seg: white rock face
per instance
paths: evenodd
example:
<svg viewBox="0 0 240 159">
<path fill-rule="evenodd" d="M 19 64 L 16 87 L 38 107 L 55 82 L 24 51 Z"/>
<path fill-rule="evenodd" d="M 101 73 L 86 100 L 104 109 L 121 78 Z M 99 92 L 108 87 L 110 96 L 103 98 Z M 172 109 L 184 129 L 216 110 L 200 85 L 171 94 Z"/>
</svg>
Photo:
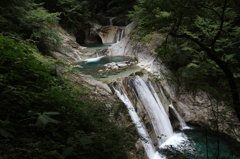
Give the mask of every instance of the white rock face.
<svg viewBox="0 0 240 159">
<path fill-rule="evenodd" d="M 52 51 L 53 56 L 60 58 L 65 57 L 69 57 L 74 60 L 76 61 L 80 61 L 81 59 L 82 53 L 80 52 L 86 48 L 87 47 L 83 47 L 79 45 L 76 41 L 76 38 L 72 35 L 71 35 L 64 30 L 60 27 L 59 28 L 60 31 L 57 33 L 63 38 L 63 42 L 62 47 L 58 48 L 58 50 L 54 51 Z"/>
<path fill-rule="evenodd" d="M 103 45 L 104 44 L 109 43 L 115 43 L 117 36 L 118 26 L 104 26 L 100 28 L 98 33 L 102 40 Z"/>
</svg>

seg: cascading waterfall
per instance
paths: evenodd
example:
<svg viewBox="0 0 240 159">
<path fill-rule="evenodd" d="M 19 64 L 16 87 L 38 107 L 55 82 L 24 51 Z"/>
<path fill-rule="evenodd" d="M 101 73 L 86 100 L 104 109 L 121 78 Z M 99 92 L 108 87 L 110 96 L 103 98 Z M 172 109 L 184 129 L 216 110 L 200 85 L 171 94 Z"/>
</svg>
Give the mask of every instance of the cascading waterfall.
<svg viewBox="0 0 240 159">
<path fill-rule="evenodd" d="M 131 117 L 135 125 L 138 132 L 142 138 L 142 143 L 145 150 L 149 159 L 166 159 L 166 156 L 162 155 L 155 151 L 152 140 L 149 135 L 153 133 L 158 137 L 154 139 L 158 142 L 158 144 L 160 149 L 166 149 L 171 146 L 178 148 L 178 144 L 187 143 L 188 139 L 183 133 L 176 133 L 178 134 L 173 133 L 173 129 L 170 122 L 169 118 L 164 108 L 162 103 L 157 94 L 150 80 L 146 83 L 142 78 L 138 77 L 137 79 L 128 79 L 120 82 L 116 82 L 117 86 L 112 86 L 115 91 L 116 95 L 124 102 L 128 109 Z M 141 113 L 141 104 L 144 108 L 144 114 L 146 113 L 150 119 L 146 119 L 142 116 L 141 118 L 144 120 L 148 120 L 152 124 L 153 129 L 146 129 L 140 118 L 134 108 L 133 102 L 139 112 L 139 116 Z M 186 124 L 177 112 L 175 116 L 179 116 L 179 120 L 183 128 Z M 190 144 L 185 144 L 188 149 Z M 171 104 L 170 106 L 174 111 L 174 106 L 173 108 Z M 162 95 L 164 95 L 163 91 L 161 91 Z"/>
<path fill-rule="evenodd" d="M 113 19 L 115 19 L 115 17 L 111 17 L 109 20 L 110 26 L 113 26 Z"/>
<path fill-rule="evenodd" d="M 153 89 L 151 83 L 147 84 L 151 87 L 149 88 L 145 82 L 140 78 L 136 78 L 133 83 L 136 89 L 140 98 L 146 109 L 151 119 L 152 124 L 154 128 L 154 130 L 158 138 L 158 143 L 161 144 L 165 141 L 171 136 L 173 135 L 173 130 L 169 119 L 161 103 L 161 102 L 156 94 L 156 92 L 152 90 L 152 92 L 151 93 L 150 89 Z"/>
<path fill-rule="evenodd" d="M 117 38 L 117 43 L 122 40 L 124 31 L 123 29 L 118 29 Z"/>
<path fill-rule="evenodd" d="M 121 35 L 119 41 L 122 40 L 124 31 L 122 28 L 121 33 Z"/>
<path fill-rule="evenodd" d="M 180 123 L 181 129 L 188 129 L 189 128 L 186 124 L 186 122 L 185 122 L 177 111 L 171 103 L 169 106 L 171 109 L 172 107 L 172 109 L 177 117 Z"/>
<path fill-rule="evenodd" d="M 120 40 L 119 41 L 120 33 L 119 29 L 118 28 L 117 34 L 117 38 L 116 42 L 117 44 Z"/>
<path fill-rule="evenodd" d="M 164 99 L 164 100 L 168 100 L 167 99 L 161 87 L 158 85 L 160 89 L 160 91 Z"/>
<path fill-rule="evenodd" d="M 112 84 L 112 87 L 115 91 L 116 95 L 124 102 L 127 107 L 129 111 L 130 116 L 134 123 L 138 132 L 142 138 L 141 141 L 143 145 L 149 159 L 153 159 L 155 153 L 155 149 L 150 138 L 148 133 L 144 125 L 141 121 L 136 112 L 131 102 L 128 98 L 123 88 L 121 88 L 122 92 L 122 95 Z"/>
</svg>

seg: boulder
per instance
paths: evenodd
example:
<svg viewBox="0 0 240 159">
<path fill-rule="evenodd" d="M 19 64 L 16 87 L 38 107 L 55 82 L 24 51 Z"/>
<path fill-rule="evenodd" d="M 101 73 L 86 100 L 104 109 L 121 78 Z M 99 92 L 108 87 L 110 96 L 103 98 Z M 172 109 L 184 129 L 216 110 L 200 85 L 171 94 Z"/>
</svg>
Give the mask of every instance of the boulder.
<svg viewBox="0 0 240 159">
<path fill-rule="evenodd" d="M 127 64 L 119 63 L 118 63 L 118 67 L 122 67 L 120 68 L 125 67 L 127 66 Z"/>
<path fill-rule="evenodd" d="M 120 68 L 117 66 L 113 66 L 112 69 L 114 70 L 118 70 Z"/>
</svg>

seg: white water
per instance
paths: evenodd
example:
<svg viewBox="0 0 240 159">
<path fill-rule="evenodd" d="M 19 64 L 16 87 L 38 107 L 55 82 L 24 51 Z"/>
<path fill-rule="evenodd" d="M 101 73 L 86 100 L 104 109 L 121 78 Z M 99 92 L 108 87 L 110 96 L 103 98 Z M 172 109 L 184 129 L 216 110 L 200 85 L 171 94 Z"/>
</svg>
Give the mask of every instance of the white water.
<svg viewBox="0 0 240 159">
<path fill-rule="evenodd" d="M 100 56 L 102 57 L 92 58 L 84 60 L 86 62 L 96 62 L 100 60 L 102 58 L 106 56 Z"/>
<path fill-rule="evenodd" d="M 167 99 L 161 87 L 160 86 L 160 91 L 164 99 L 167 101 Z"/>
<path fill-rule="evenodd" d="M 120 36 L 121 34 L 119 41 L 121 41 L 123 37 L 124 30 L 121 30 Z"/>
<path fill-rule="evenodd" d="M 186 123 L 177 111 L 172 104 L 168 105 L 170 106 L 170 109 L 171 107 L 177 117 L 180 123 L 181 129 L 187 129 L 191 128 L 187 126 Z"/>
<path fill-rule="evenodd" d="M 143 138 L 141 141 L 143 145 L 149 159 L 153 159 L 155 153 L 155 149 L 150 138 L 148 133 L 144 125 L 139 118 L 131 102 L 128 98 L 125 92 L 123 91 L 122 95 L 118 90 L 116 90 L 114 86 L 112 86 L 115 91 L 116 95 L 124 102 L 127 107 L 129 111 L 130 116 L 134 123 L 138 132 Z"/>
<path fill-rule="evenodd" d="M 168 149 L 169 146 L 179 150 L 180 151 L 187 150 L 194 151 L 187 137 L 184 133 L 174 133 L 169 119 L 167 114 L 164 109 L 162 104 L 159 98 L 150 81 L 149 80 L 148 84 L 140 78 L 138 78 L 133 81 L 133 83 L 139 97 L 147 111 L 151 119 L 154 130 L 157 136 L 159 136 L 158 141 L 160 149 Z M 115 92 L 120 99 L 124 102 L 128 109 L 131 117 L 135 125 L 138 132 L 143 138 L 141 141 L 144 147 L 146 152 L 149 159 L 167 159 L 167 157 L 163 155 L 156 152 L 148 133 L 144 125 L 139 118 L 132 104 L 127 95 L 121 86 L 122 94 L 112 86 Z M 182 128 L 187 128 L 186 124 L 184 121 L 171 104 L 170 106 L 179 117 Z"/>
<path fill-rule="evenodd" d="M 109 20 L 110 24 L 110 26 L 113 26 L 113 19 L 115 19 L 115 17 L 111 17 Z"/>
<path fill-rule="evenodd" d="M 123 37 L 124 30 L 122 29 L 118 29 L 117 33 L 118 31 L 117 36 L 117 43 L 121 41 Z"/>
<path fill-rule="evenodd" d="M 153 96 L 151 92 L 145 82 L 140 78 L 136 79 L 133 82 L 139 96 L 151 119 L 152 124 L 154 128 L 154 130 L 158 138 L 158 141 L 159 145 L 160 145 L 170 137 L 173 135 L 173 130 L 169 119 L 163 107 L 162 106 L 161 102 L 158 97 L 158 96 Z M 154 90 L 153 94 L 157 93 Z M 150 82 L 150 87 L 152 87 Z"/>
<path fill-rule="evenodd" d="M 117 35 L 117 39 L 116 43 L 117 43 L 121 40 L 119 40 L 120 34 L 120 30 L 118 28 Z"/>
</svg>

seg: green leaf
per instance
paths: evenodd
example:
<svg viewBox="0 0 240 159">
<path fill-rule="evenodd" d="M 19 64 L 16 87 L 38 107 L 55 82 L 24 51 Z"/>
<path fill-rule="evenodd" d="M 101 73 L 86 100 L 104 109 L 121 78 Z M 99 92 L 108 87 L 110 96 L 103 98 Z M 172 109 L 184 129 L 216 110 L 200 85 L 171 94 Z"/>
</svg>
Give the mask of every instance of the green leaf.
<svg viewBox="0 0 240 159">
<path fill-rule="evenodd" d="M 0 128 L 0 134 L 5 137 L 8 138 L 8 137 L 13 138 L 14 138 L 12 134 L 4 129 L 2 128 Z"/>
<path fill-rule="evenodd" d="M 83 137 L 80 139 L 81 145 L 85 145 L 93 143 L 92 142 L 92 140 L 85 137 Z"/>
<path fill-rule="evenodd" d="M 49 115 L 59 115 L 59 112 L 45 112 L 42 114 Z"/>
<path fill-rule="evenodd" d="M 39 113 L 35 113 L 39 115 L 37 120 L 35 124 L 35 126 L 41 127 L 45 127 L 46 124 L 51 123 L 57 124 L 60 122 L 56 120 L 49 117 L 48 115 L 57 115 L 60 113 L 56 112 L 45 112 L 41 114 Z"/>
<path fill-rule="evenodd" d="M 63 152 L 63 154 L 64 158 L 65 158 L 70 155 L 73 151 L 73 147 L 67 147 Z"/>
<path fill-rule="evenodd" d="M 187 68 L 194 67 L 195 68 L 199 68 L 200 66 L 194 63 L 191 63 L 187 65 Z"/>
<path fill-rule="evenodd" d="M 69 143 L 73 141 L 74 139 L 74 137 L 70 136 L 72 137 L 69 137 L 67 142 Z"/>
</svg>

